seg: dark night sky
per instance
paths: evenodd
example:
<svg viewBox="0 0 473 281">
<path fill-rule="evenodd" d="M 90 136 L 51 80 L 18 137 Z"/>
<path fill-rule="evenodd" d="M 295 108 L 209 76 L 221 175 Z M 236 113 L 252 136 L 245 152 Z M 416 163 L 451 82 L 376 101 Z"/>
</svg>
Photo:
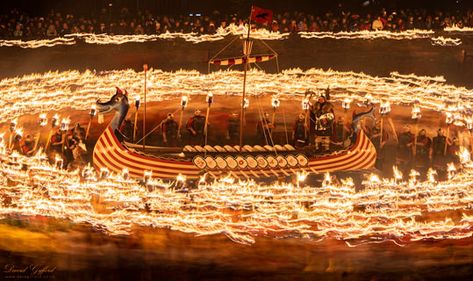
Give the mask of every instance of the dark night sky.
<svg viewBox="0 0 473 281">
<path fill-rule="evenodd" d="M 338 3 L 350 10 L 377 9 L 377 7 L 386 7 L 392 9 L 406 7 L 449 10 L 463 9 L 473 7 L 473 1 L 463 0 L 369 0 L 373 3 L 364 8 L 362 7 L 362 3 L 368 0 L 294 0 L 290 1 L 286 0 L 187 0 L 1 0 L 0 7 L 1 13 L 5 13 L 15 7 L 34 15 L 42 14 L 46 13 L 52 9 L 68 12 L 87 14 L 93 13 L 99 11 L 102 7 L 107 7 L 109 3 L 113 3 L 114 10 L 125 6 L 134 11 L 136 8 L 149 10 L 157 14 L 180 14 L 192 12 L 198 12 L 209 13 L 214 10 L 218 10 L 227 13 L 246 13 L 251 4 L 258 5 L 275 10 L 276 12 L 285 11 L 293 11 L 297 10 L 315 13 L 326 10 L 336 8 Z"/>
</svg>

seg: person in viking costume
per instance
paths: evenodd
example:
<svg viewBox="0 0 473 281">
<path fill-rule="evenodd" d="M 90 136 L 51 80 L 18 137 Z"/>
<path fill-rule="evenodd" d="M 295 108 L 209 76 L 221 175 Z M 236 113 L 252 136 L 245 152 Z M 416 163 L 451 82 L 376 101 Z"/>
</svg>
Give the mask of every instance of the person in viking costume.
<svg viewBox="0 0 473 281">
<path fill-rule="evenodd" d="M 178 142 L 178 123 L 175 121 L 174 116 L 171 112 L 169 115 L 168 113 L 167 119 L 163 122 L 162 127 L 162 132 L 163 142 L 166 146 L 175 147 L 177 146 Z"/>
<path fill-rule="evenodd" d="M 194 113 L 194 116 L 189 119 L 186 125 L 187 130 L 190 134 L 190 139 L 189 137 L 190 144 L 195 145 L 203 145 L 205 140 L 205 131 L 204 133 L 205 125 L 205 116 L 202 115 L 200 110 L 196 109 Z"/>
<path fill-rule="evenodd" d="M 316 115 L 315 124 L 315 147 L 316 151 L 321 149 L 326 152 L 330 150 L 330 142 L 333 131 L 333 123 L 335 118 L 332 104 L 325 101 Z"/>
<path fill-rule="evenodd" d="M 293 145 L 296 147 L 304 147 L 306 144 L 307 138 L 306 134 L 307 132 L 306 128 L 305 115 L 301 112 L 295 122 L 293 130 L 293 136 L 292 134 L 293 140 Z"/>
</svg>

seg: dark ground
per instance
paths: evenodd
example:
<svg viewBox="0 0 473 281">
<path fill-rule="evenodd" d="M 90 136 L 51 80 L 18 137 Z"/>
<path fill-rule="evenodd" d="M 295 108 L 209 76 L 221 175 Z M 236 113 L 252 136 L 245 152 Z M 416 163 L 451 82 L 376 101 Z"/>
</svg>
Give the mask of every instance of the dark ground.
<svg viewBox="0 0 473 281">
<path fill-rule="evenodd" d="M 10 221 L 0 226 L 2 237 L 0 256 L 0 265 L 13 265 L 17 267 L 34 265 L 55 270 L 51 273 L 44 273 L 43 280 L 254 280 L 470 280 L 473 275 L 473 248 L 471 239 L 459 241 L 428 241 L 411 243 L 403 248 L 390 243 L 360 245 L 353 248 L 347 246 L 344 242 L 332 240 L 318 242 L 302 239 L 289 239 L 257 238 L 254 245 L 242 245 L 234 243 L 222 235 L 200 237 L 166 230 L 137 229 L 132 236 L 111 237 L 83 225 L 71 225 L 65 222 L 37 218 L 24 222 Z M 7 279 L 11 274 L 3 272 L 3 278 Z M 23 275 L 35 276 L 31 272 Z"/>
</svg>

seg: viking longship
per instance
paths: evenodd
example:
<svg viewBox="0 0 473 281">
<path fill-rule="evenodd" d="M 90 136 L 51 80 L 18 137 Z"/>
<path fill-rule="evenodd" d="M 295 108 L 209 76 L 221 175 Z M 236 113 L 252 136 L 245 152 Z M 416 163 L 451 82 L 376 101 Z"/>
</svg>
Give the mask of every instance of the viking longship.
<svg viewBox="0 0 473 281">
<path fill-rule="evenodd" d="M 271 147 L 265 146 L 245 146 L 241 148 L 233 146 L 197 146 L 188 148 L 184 147 L 181 153 L 167 154 L 160 156 L 147 155 L 127 146 L 119 140 L 113 127 L 109 126 L 98 139 L 93 155 L 93 163 L 98 170 L 105 169 L 120 174 L 126 167 L 131 177 L 142 178 L 147 172 L 153 177 L 166 179 L 175 178 L 179 175 L 185 176 L 189 179 L 195 179 L 207 173 L 215 177 L 230 175 L 239 178 L 260 178 L 289 176 L 298 172 L 323 173 L 344 170 L 353 170 L 368 169 L 373 167 L 376 159 L 376 152 L 373 145 L 361 129 L 358 133 L 355 143 L 348 149 L 329 155 L 309 158 L 290 145 L 276 145 Z"/>
<path fill-rule="evenodd" d="M 244 68 L 243 91 L 240 108 L 240 145 L 199 145 L 170 148 L 146 146 L 144 152 L 140 145 L 123 141 L 119 129 L 129 110 L 128 96 L 119 90 L 110 101 L 103 103 L 97 101 L 97 109 L 101 114 L 115 110 L 116 113 L 110 124 L 99 138 L 93 151 L 93 163 L 98 170 L 106 170 L 116 173 L 121 173 L 125 169 L 131 177 L 142 178 L 146 175 L 157 178 L 172 179 L 181 176 L 191 179 L 197 179 L 206 173 L 215 178 L 229 175 L 240 179 L 278 177 L 285 177 L 300 173 L 318 173 L 339 171 L 368 169 L 373 167 L 376 159 L 376 151 L 372 143 L 362 130 L 356 130 L 352 144 L 345 149 L 326 155 L 319 155 L 312 153 L 307 153 L 307 149 L 298 149 L 289 144 L 281 145 L 256 145 L 252 146 L 243 144 L 244 110 L 246 100 L 245 96 L 247 68 L 250 64 L 277 59 L 277 54 L 271 49 L 272 53 L 263 55 L 251 55 L 252 42 L 249 41 L 249 34 L 244 42 L 243 56 L 239 57 L 222 59 L 214 57 L 209 60 L 209 65 L 228 66 L 243 64 Z M 369 111 L 355 116 L 353 121 L 354 127 L 366 115 L 373 114 L 373 108 Z"/>
</svg>

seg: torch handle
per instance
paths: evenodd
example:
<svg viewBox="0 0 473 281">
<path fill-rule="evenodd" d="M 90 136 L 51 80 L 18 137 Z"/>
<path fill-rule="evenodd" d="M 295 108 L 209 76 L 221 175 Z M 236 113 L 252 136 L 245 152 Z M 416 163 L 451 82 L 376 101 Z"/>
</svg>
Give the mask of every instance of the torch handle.
<svg viewBox="0 0 473 281">
<path fill-rule="evenodd" d="M 134 143 L 136 139 L 137 127 L 137 123 L 138 113 L 138 109 L 136 109 L 134 119 L 133 134 L 133 141 Z"/>
<path fill-rule="evenodd" d="M 91 125 L 93 118 L 91 115 L 89 122 L 88 121 L 88 125 L 86 131 L 85 140 L 87 140 L 89 133 Z"/>
<path fill-rule="evenodd" d="M 380 146 L 382 145 L 383 141 L 384 133 L 383 135 L 384 125 L 384 119 L 383 115 L 381 115 L 380 126 Z"/>
<path fill-rule="evenodd" d="M 416 120 L 415 125 L 415 130 L 414 139 L 413 154 L 414 158 L 416 157 L 417 143 L 418 128 L 418 124 Z"/>
<path fill-rule="evenodd" d="M 179 136 L 181 136 L 181 132 L 180 134 L 182 126 L 183 113 L 184 109 L 182 108 L 180 112 L 179 123 L 177 134 L 178 138 L 182 138 Z"/>
<path fill-rule="evenodd" d="M 207 108 L 205 120 L 204 131 L 206 141 L 207 139 L 207 135 L 208 125 L 208 121 L 210 110 L 210 103 L 209 106 Z"/>
<path fill-rule="evenodd" d="M 447 128 L 445 141 L 444 148 L 444 156 L 446 156 L 447 152 L 448 143 L 448 139 L 450 134 L 450 126 L 451 125 L 447 124 Z"/>
<path fill-rule="evenodd" d="M 64 152 L 66 144 L 66 132 L 62 133 L 62 152 Z"/>
<path fill-rule="evenodd" d="M 9 140 L 8 149 L 11 150 L 13 145 L 14 132 L 12 132 L 9 137 Z"/>
<path fill-rule="evenodd" d="M 49 148 L 50 142 L 51 136 L 52 138 L 52 133 L 53 129 L 51 129 L 48 135 L 48 136 L 45 148 L 45 153 Z"/>
<path fill-rule="evenodd" d="M 40 138 L 40 134 L 42 133 L 38 132 L 36 135 L 35 144 L 33 150 L 34 151 L 36 151 L 37 148 L 39 143 Z"/>
</svg>

